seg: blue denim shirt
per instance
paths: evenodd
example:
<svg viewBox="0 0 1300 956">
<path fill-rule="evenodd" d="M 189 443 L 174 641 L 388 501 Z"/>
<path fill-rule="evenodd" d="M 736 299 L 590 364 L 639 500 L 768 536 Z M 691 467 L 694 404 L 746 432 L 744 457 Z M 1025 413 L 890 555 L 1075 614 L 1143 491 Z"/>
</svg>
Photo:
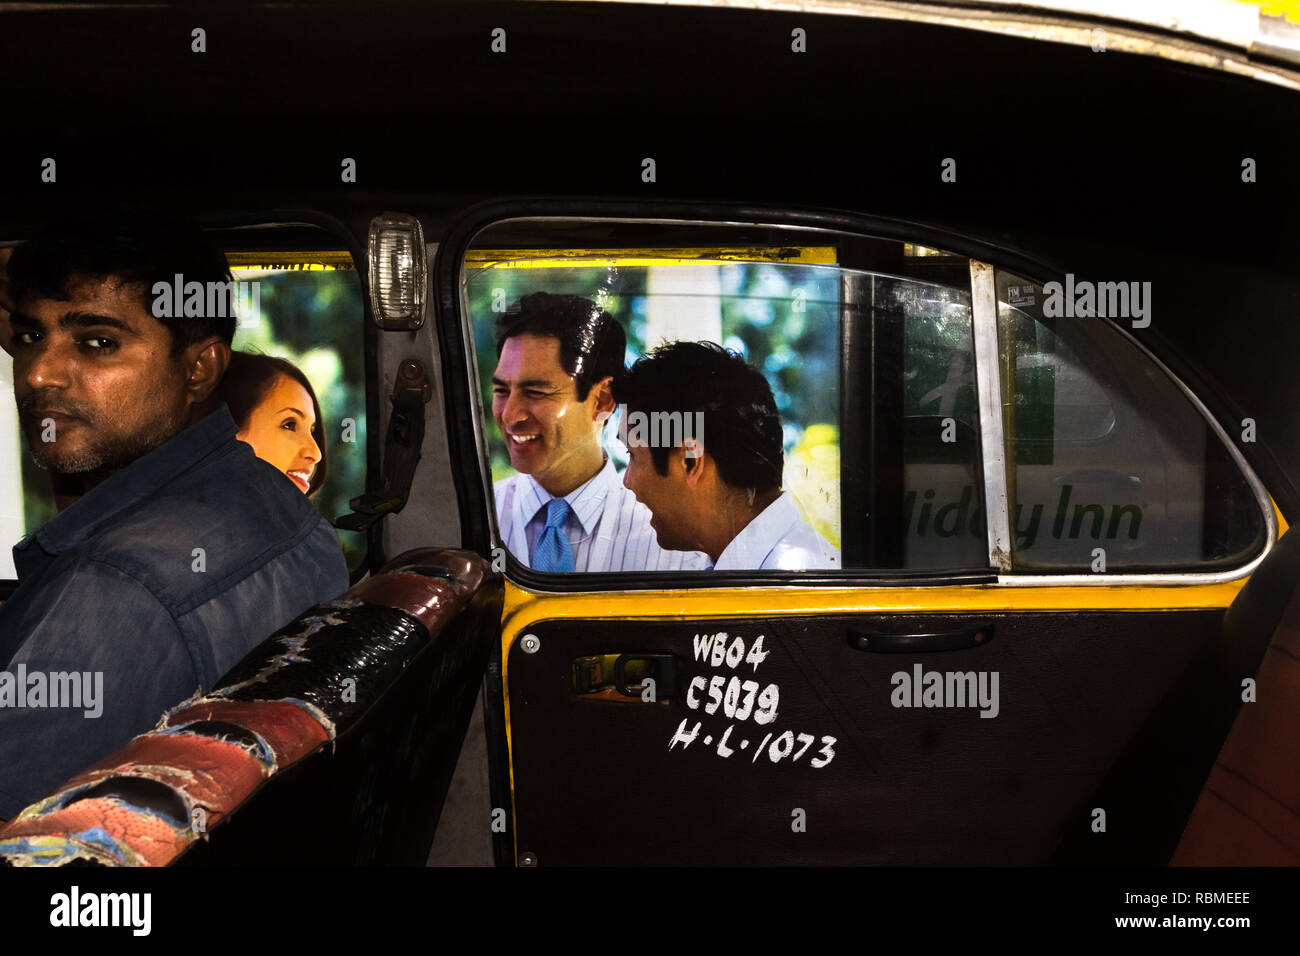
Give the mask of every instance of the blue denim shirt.
<svg viewBox="0 0 1300 956">
<path fill-rule="evenodd" d="M 236 425 L 224 405 L 160 446 L 118 471 L 13 548 L 20 586 L 0 610 L 0 819 L 7 820 L 137 735 L 154 727 L 165 710 L 212 684 L 266 637 L 315 604 L 340 596 L 350 586 L 346 564 L 335 531 L 287 476 L 254 455 L 250 446 L 236 439 Z"/>
</svg>

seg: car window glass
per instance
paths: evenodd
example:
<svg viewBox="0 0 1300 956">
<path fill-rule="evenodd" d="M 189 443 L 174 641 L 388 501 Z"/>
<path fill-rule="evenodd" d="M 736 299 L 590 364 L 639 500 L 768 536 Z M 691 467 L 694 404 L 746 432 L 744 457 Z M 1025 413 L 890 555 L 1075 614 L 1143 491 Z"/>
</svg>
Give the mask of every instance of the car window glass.
<svg viewBox="0 0 1300 956">
<path fill-rule="evenodd" d="M 885 283 L 895 309 L 878 318 L 879 323 L 893 320 L 902 324 L 905 362 L 901 378 L 904 408 L 903 450 L 904 480 L 902 507 L 904 554 L 897 566 L 905 569 L 979 567 L 987 562 L 987 541 L 982 484 L 978 476 L 979 438 L 970 295 L 966 289 L 934 283 L 894 280 Z M 885 375 L 885 383 L 893 385 L 893 377 Z"/>
<path fill-rule="evenodd" d="M 345 252 L 326 252 L 228 253 L 235 279 L 241 282 L 258 281 L 260 304 L 257 314 L 242 314 L 236 330 L 233 348 L 286 359 L 299 368 L 311 384 L 320 405 L 327 466 L 324 481 L 310 498 L 320 513 L 329 520 L 350 512 L 349 501 L 366 490 L 366 388 L 363 335 L 365 313 L 360 279 L 350 255 Z M 351 571 L 361 566 L 366 550 L 364 533 L 336 529 Z"/>
<path fill-rule="evenodd" d="M 765 380 L 780 419 L 781 487 L 795 507 L 794 517 L 834 549 L 837 564 L 783 568 L 787 570 L 980 568 L 987 565 L 973 368 L 968 261 L 906 244 L 879 240 L 853 247 L 832 236 L 800 236 L 799 244 L 632 246 L 529 248 L 493 244 L 481 238 L 465 260 L 464 299 L 473 333 L 491 474 L 502 542 L 524 563 L 532 565 L 549 519 L 537 508 L 553 495 L 534 492 L 525 509 L 515 511 L 528 483 L 521 475 L 540 473 L 549 427 L 516 410 L 514 460 L 493 405 L 499 395 L 497 326 L 534 293 L 581 297 L 616 320 L 626 336 L 626 367 L 666 342 L 711 343 L 736 355 Z M 566 525 L 577 571 L 705 570 L 707 565 L 650 558 L 646 564 L 590 564 L 601 529 Z M 627 408 L 619 408 L 598 440 L 623 488 L 629 462 Z M 681 556 L 681 540 L 663 532 L 679 496 L 671 493 L 665 503 L 645 500 L 655 518 L 654 544 Z M 880 266 L 876 269 L 849 268 L 845 257 Z"/>
<path fill-rule="evenodd" d="M 1219 437 L 1176 383 L 1133 343 L 1102 319 L 1045 315 L 1042 285 L 999 271 L 997 283 L 1009 497 L 1014 567 L 1023 570 L 1126 570 L 1209 569 L 1241 565 L 1262 546 L 1265 529 L 1257 500 Z"/>
</svg>

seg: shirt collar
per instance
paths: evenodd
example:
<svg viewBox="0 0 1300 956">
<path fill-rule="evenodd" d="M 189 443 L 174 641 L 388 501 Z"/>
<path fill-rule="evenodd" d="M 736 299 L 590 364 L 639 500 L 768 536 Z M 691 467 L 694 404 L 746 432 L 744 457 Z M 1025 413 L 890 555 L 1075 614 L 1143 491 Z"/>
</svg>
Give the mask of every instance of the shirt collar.
<svg viewBox="0 0 1300 956">
<path fill-rule="evenodd" d="M 725 570 L 758 569 L 795 524 L 802 519 L 790 492 L 785 491 L 749 522 L 732 540 L 720 555 L 713 569 Z"/>
<path fill-rule="evenodd" d="M 17 546 L 23 548 L 34 539 L 50 555 L 75 547 L 115 520 L 120 514 L 152 496 L 179 475 L 221 446 L 235 439 L 237 427 L 226 405 L 222 404 L 218 408 L 156 448 L 113 474 L 60 513 Z"/>
<path fill-rule="evenodd" d="M 599 522 L 606 498 L 615 486 L 621 486 L 621 481 L 610 457 L 606 453 L 603 466 L 592 478 L 564 497 L 581 525 L 584 537 L 594 532 Z M 545 490 L 531 475 L 526 475 L 535 500 L 528 516 L 530 520 L 555 497 Z"/>
</svg>

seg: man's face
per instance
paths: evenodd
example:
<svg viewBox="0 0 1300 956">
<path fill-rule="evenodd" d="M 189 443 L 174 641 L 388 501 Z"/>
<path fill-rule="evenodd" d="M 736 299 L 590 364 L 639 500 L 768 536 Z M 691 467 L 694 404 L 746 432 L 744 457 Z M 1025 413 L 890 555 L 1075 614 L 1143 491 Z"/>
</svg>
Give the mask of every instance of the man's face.
<svg viewBox="0 0 1300 956">
<path fill-rule="evenodd" d="M 531 475 L 552 494 L 566 493 L 593 476 L 603 461 L 599 440 L 600 428 L 595 419 L 605 405 L 613 406 L 606 387 L 594 385 L 584 401 L 578 401 L 575 380 L 561 366 L 560 342 L 556 337 L 522 334 L 505 340 L 493 378 L 493 415 L 507 446 L 512 466 L 519 472 Z"/>
<path fill-rule="evenodd" d="M 665 550 L 692 551 L 701 549 L 698 538 L 699 518 L 692 509 L 701 497 L 688 483 L 683 449 L 670 449 L 666 476 L 657 471 L 650 449 L 633 435 L 628 438 L 629 463 L 623 477 L 624 484 L 651 513 L 651 527 L 655 530 L 658 545 Z"/>
<path fill-rule="evenodd" d="M 21 422 L 37 464 L 56 473 L 75 474 L 119 469 L 170 439 L 188 424 L 190 403 L 187 399 L 185 353 L 171 357 L 171 332 L 148 312 L 138 286 L 121 286 L 111 278 L 88 278 L 73 285 L 70 301 L 23 297 L 11 318 L 15 397 Z"/>
</svg>

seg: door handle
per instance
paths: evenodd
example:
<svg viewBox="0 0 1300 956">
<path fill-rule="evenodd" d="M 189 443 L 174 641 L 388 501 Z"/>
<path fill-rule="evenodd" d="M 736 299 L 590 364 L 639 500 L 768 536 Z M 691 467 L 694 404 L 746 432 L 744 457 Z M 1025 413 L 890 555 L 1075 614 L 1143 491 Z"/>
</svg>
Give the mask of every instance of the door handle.
<svg viewBox="0 0 1300 956">
<path fill-rule="evenodd" d="M 643 700 L 647 679 L 654 682 L 653 701 L 665 700 L 675 696 L 677 679 L 677 660 L 672 654 L 629 653 L 618 655 L 609 654 L 575 658 L 573 665 L 573 680 L 575 693 L 585 698 L 629 702 Z M 629 686 L 629 681 L 637 682 Z"/>
<path fill-rule="evenodd" d="M 965 649 L 982 646 L 992 640 L 994 635 L 994 621 L 982 621 L 956 630 L 901 633 L 891 633 L 876 631 L 850 631 L 848 638 L 849 646 L 857 650 L 875 653 L 924 653 Z"/>
<path fill-rule="evenodd" d="M 641 698 L 645 686 L 644 681 L 646 677 L 655 681 L 655 697 L 660 698 L 668 698 L 674 695 L 676 680 L 676 661 L 672 655 L 649 654 L 625 654 L 619 656 L 614 663 L 613 674 L 614 687 L 619 693 L 629 697 Z M 627 677 L 628 665 L 634 662 L 643 666 L 638 668 L 642 681 L 634 691 L 627 686 Z"/>
</svg>

